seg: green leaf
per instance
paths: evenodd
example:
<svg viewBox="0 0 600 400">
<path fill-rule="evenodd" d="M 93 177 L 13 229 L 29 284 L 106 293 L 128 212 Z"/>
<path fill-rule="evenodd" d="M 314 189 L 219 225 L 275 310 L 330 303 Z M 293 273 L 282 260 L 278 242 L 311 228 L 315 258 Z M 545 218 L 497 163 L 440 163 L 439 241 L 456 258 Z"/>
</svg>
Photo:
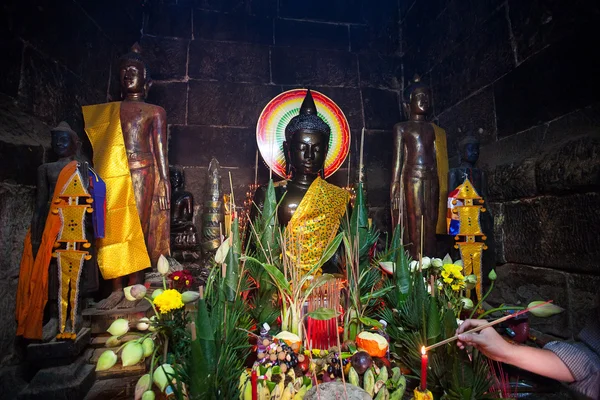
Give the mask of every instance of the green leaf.
<svg viewBox="0 0 600 400">
<path fill-rule="evenodd" d="M 429 297 L 429 306 L 427 326 L 427 338 L 432 340 L 437 338 L 441 333 L 440 315 L 438 302 L 435 297 Z"/>
<path fill-rule="evenodd" d="M 190 389 L 192 394 L 198 398 L 204 398 L 207 389 L 211 384 L 211 377 L 215 372 L 217 361 L 217 352 L 211 320 L 207 307 L 205 299 L 199 299 L 197 305 L 198 309 L 196 319 L 196 331 L 197 339 L 191 342 L 191 376 Z"/>
<path fill-rule="evenodd" d="M 361 296 L 359 301 L 363 304 L 365 304 L 368 300 L 372 299 L 376 299 L 380 298 L 384 296 L 396 288 L 392 285 L 382 288 Z"/>
<path fill-rule="evenodd" d="M 278 288 L 281 293 L 286 295 L 291 296 L 292 292 L 290 284 L 287 280 L 282 272 L 276 267 L 270 264 L 262 263 L 263 266 L 267 272 L 271 277 L 273 281 Z"/>
<path fill-rule="evenodd" d="M 238 289 L 239 277 L 239 265 L 241 250 L 241 243 L 239 233 L 239 221 L 236 217 L 231 224 L 231 235 L 232 245 L 229 250 L 226 260 L 226 265 L 225 288 L 227 300 L 230 302 L 234 301 Z"/>
<path fill-rule="evenodd" d="M 374 319 L 366 317 L 359 317 L 359 321 L 363 324 L 367 326 L 371 326 L 377 328 L 383 327 L 382 326 L 382 324 L 378 321 Z"/>
<path fill-rule="evenodd" d="M 396 285 L 400 294 L 399 299 L 401 302 L 405 301 L 409 294 L 410 290 L 411 282 L 411 278 L 409 266 L 408 256 L 402 247 L 397 250 L 396 267 L 394 272 L 394 276 L 396 283 Z"/>
<path fill-rule="evenodd" d="M 322 307 L 306 314 L 310 317 L 313 319 L 318 320 L 329 320 L 337 317 L 341 314 L 340 313 L 332 309 L 324 307 Z"/>
</svg>

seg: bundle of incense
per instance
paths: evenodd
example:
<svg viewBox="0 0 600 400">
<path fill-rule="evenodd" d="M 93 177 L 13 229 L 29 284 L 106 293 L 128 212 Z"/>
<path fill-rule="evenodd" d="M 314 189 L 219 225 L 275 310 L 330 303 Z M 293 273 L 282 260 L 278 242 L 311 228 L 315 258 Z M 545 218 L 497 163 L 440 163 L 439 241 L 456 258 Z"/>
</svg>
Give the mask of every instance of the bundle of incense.
<svg viewBox="0 0 600 400">
<path fill-rule="evenodd" d="M 462 333 L 460 334 L 465 334 L 474 333 L 495 325 L 530 311 L 536 308 L 541 307 L 552 302 L 552 299 L 543 303 L 537 305 L 503 317 L 497 319 L 476 327 L 468 331 Z M 435 348 L 454 341 L 458 339 L 458 334 L 452 337 L 441 341 L 425 348 L 425 352 Z"/>
</svg>

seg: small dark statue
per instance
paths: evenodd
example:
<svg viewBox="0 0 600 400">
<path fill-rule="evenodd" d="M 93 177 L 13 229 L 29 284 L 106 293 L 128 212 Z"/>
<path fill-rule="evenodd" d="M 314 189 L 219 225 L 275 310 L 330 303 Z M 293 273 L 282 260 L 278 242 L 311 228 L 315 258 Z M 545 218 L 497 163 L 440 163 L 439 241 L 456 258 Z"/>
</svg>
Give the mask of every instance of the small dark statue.
<svg viewBox="0 0 600 400">
<path fill-rule="evenodd" d="M 169 168 L 172 193 L 171 198 L 171 246 L 173 250 L 173 257 L 181 262 L 186 261 L 189 256 L 188 252 L 194 252 L 198 249 L 199 242 L 197 229 L 193 223 L 194 203 L 194 199 L 192 194 L 185 190 L 185 182 L 183 170 L 179 167 L 171 167 Z"/>
</svg>

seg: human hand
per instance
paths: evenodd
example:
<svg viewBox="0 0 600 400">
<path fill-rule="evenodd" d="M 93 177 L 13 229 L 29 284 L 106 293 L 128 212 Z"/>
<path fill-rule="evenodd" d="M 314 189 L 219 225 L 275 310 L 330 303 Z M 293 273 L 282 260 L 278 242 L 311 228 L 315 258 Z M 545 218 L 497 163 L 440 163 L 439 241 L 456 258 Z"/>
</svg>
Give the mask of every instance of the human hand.
<svg viewBox="0 0 600 400">
<path fill-rule="evenodd" d="M 491 326 L 478 332 L 470 333 L 462 333 L 487 323 L 485 320 L 468 319 L 459 326 L 456 332 L 458 336 L 457 346 L 463 350 L 466 346 L 472 346 L 476 348 L 489 358 L 496 361 L 505 362 L 509 357 L 514 347 L 503 339 Z"/>
<path fill-rule="evenodd" d="M 170 208 L 170 192 L 169 187 L 166 181 L 166 180 L 161 179 L 158 184 L 158 194 L 159 206 L 160 210 L 169 210 Z"/>
<path fill-rule="evenodd" d="M 391 209 L 394 210 L 399 210 L 400 208 L 402 199 L 401 198 L 400 187 L 400 183 L 398 182 L 393 182 L 390 189 L 391 205 Z"/>
</svg>

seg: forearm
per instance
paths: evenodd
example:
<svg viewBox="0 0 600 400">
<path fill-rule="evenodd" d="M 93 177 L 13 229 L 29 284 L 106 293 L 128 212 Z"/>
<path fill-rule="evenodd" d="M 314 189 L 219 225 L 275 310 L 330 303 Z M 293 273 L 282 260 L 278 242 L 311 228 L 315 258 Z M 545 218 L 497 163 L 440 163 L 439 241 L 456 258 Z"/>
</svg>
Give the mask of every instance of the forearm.
<svg viewBox="0 0 600 400">
<path fill-rule="evenodd" d="M 556 354 L 549 350 L 536 348 L 525 346 L 511 345 L 510 349 L 500 361 L 510 364 L 533 373 L 564 382 L 572 382 L 575 380 L 570 370 L 560 358 Z"/>
</svg>

